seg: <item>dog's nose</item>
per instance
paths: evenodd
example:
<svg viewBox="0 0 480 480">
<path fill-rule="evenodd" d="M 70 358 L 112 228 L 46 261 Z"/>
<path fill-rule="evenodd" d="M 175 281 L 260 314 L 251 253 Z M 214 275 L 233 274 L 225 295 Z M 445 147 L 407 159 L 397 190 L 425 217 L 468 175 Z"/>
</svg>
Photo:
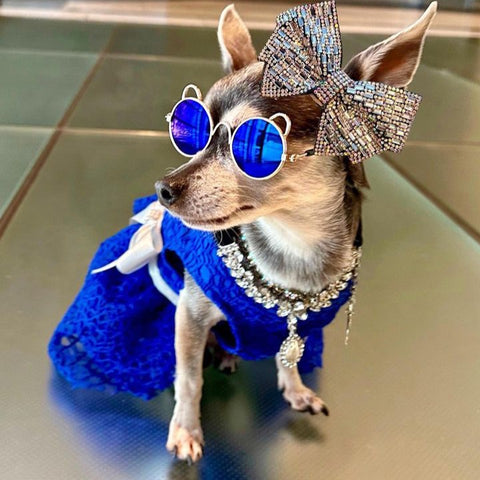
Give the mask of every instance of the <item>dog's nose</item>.
<svg viewBox="0 0 480 480">
<path fill-rule="evenodd" d="M 178 199 L 180 195 L 180 191 L 181 189 L 165 181 L 157 181 L 155 184 L 155 188 L 157 196 L 161 204 L 167 207 L 173 205 Z"/>
</svg>

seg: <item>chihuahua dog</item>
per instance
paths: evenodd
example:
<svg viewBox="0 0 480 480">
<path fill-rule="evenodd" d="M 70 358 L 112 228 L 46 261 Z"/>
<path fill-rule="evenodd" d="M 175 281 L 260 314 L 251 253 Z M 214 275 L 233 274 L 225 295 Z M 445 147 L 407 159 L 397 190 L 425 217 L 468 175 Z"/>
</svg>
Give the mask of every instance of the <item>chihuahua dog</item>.
<svg viewBox="0 0 480 480">
<path fill-rule="evenodd" d="M 361 217 L 362 189 L 368 187 L 362 164 L 352 164 L 347 158 L 310 156 L 300 158 L 295 162 L 287 162 L 278 174 L 259 183 L 238 172 L 229 153 L 227 128 L 219 126 L 209 146 L 155 185 L 160 203 L 191 228 L 212 231 L 239 226 L 261 273 L 265 278 L 288 289 L 304 291 L 320 290 L 338 277 L 348 264 Z M 203 100 L 210 110 L 214 126 L 221 122 L 234 128 L 246 119 L 254 117 L 269 117 L 278 112 L 285 113 L 291 120 L 291 130 L 288 139 L 288 155 L 299 154 L 312 148 L 322 109 L 310 95 L 274 99 L 261 96 L 263 63 L 259 61 L 248 30 L 231 4 L 221 14 L 218 30 L 218 38 L 226 75 L 215 83 Z M 202 457 L 203 438 L 200 420 L 200 402 L 202 386 L 202 361 L 211 328 L 224 318 L 223 314 L 203 293 L 189 274 L 185 272 L 185 287 L 180 293 L 175 316 L 175 351 L 176 355 L 175 404 L 166 447 L 181 459 L 196 461 Z M 380 82 L 396 87 L 405 87 L 411 82 L 419 63 L 427 30 L 436 12 L 434 2 L 415 24 L 358 54 L 343 69 L 352 79 Z M 287 402 L 296 410 L 328 414 L 325 404 L 319 396 L 303 384 L 297 368 L 287 368 L 277 358 L 278 386 Z"/>
</svg>

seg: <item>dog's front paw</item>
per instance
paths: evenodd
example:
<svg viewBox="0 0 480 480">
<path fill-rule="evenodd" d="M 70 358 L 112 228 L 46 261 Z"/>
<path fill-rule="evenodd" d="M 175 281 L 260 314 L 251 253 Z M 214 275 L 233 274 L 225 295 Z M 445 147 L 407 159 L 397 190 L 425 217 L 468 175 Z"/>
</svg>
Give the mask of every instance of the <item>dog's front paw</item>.
<svg viewBox="0 0 480 480">
<path fill-rule="evenodd" d="M 178 459 L 187 461 L 189 463 L 197 462 L 203 456 L 203 435 L 200 427 L 191 431 L 178 425 L 173 419 L 170 424 L 168 439 L 166 446 L 167 450 L 173 452 Z"/>
<path fill-rule="evenodd" d="M 303 412 L 308 412 L 313 415 L 320 413 L 320 412 L 327 416 L 329 415 L 329 411 L 323 400 L 319 397 L 311 390 L 303 385 L 299 388 L 293 389 L 284 389 L 283 395 L 284 399 L 289 403 L 292 409 Z"/>
<path fill-rule="evenodd" d="M 239 357 L 233 355 L 226 352 L 221 353 L 223 354 L 217 356 L 215 360 L 215 364 L 220 371 L 227 374 L 232 374 L 236 372 L 238 368 L 239 361 Z"/>
</svg>

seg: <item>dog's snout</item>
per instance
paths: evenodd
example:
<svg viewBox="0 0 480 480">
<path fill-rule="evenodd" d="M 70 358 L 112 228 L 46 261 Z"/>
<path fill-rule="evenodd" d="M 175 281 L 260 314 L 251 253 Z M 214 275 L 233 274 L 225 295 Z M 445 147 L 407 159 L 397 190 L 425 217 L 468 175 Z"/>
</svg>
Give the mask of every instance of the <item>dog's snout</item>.
<svg viewBox="0 0 480 480">
<path fill-rule="evenodd" d="M 155 186 L 157 196 L 161 204 L 168 207 L 174 204 L 178 199 L 182 190 L 177 186 L 166 181 L 156 181 Z"/>
</svg>

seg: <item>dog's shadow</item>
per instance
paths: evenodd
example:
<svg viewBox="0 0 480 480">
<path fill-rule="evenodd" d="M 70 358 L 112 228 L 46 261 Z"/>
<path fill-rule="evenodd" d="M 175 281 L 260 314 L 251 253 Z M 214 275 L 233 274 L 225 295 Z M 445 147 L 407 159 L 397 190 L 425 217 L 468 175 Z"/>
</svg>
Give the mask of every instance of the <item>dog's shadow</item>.
<svg viewBox="0 0 480 480">
<path fill-rule="evenodd" d="M 68 384 L 56 374 L 51 375 L 50 394 L 55 411 L 62 414 L 58 421 L 66 422 L 66 429 L 71 431 L 69 437 L 82 446 L 80 450 L 90 457 L 86 460 L 98 468 L 107 468 L 122 472 L 125 477 L 137 480 L 227 478 L 232 480 L 264 478 L 264 458 L 270 442 L 275 442 L 279 435 L 287 434 L 299 442 L 323 442 L 323 435 L 308 415 L 291 412 L 277 390 L 274 362 L 270 361 L 242 362 L 237 373 L 227 376 L 210 367 L 204 373 L 205 379 L 202 403 L 202 422 L 206 444 L 205 456 L 199 464 L 192 466 L 175 460 L 165 449 L 169 421 L 173 410 L 174 403 L 172 390 L 167 390 L 154 399 L 147 402 L 126 394 L 113 395 L 103 392 L 84 390 L 72 390 Z M 318 374 L 307 376 L 306 382 L 312 388 L 317 389 Z"/>
</svg>

